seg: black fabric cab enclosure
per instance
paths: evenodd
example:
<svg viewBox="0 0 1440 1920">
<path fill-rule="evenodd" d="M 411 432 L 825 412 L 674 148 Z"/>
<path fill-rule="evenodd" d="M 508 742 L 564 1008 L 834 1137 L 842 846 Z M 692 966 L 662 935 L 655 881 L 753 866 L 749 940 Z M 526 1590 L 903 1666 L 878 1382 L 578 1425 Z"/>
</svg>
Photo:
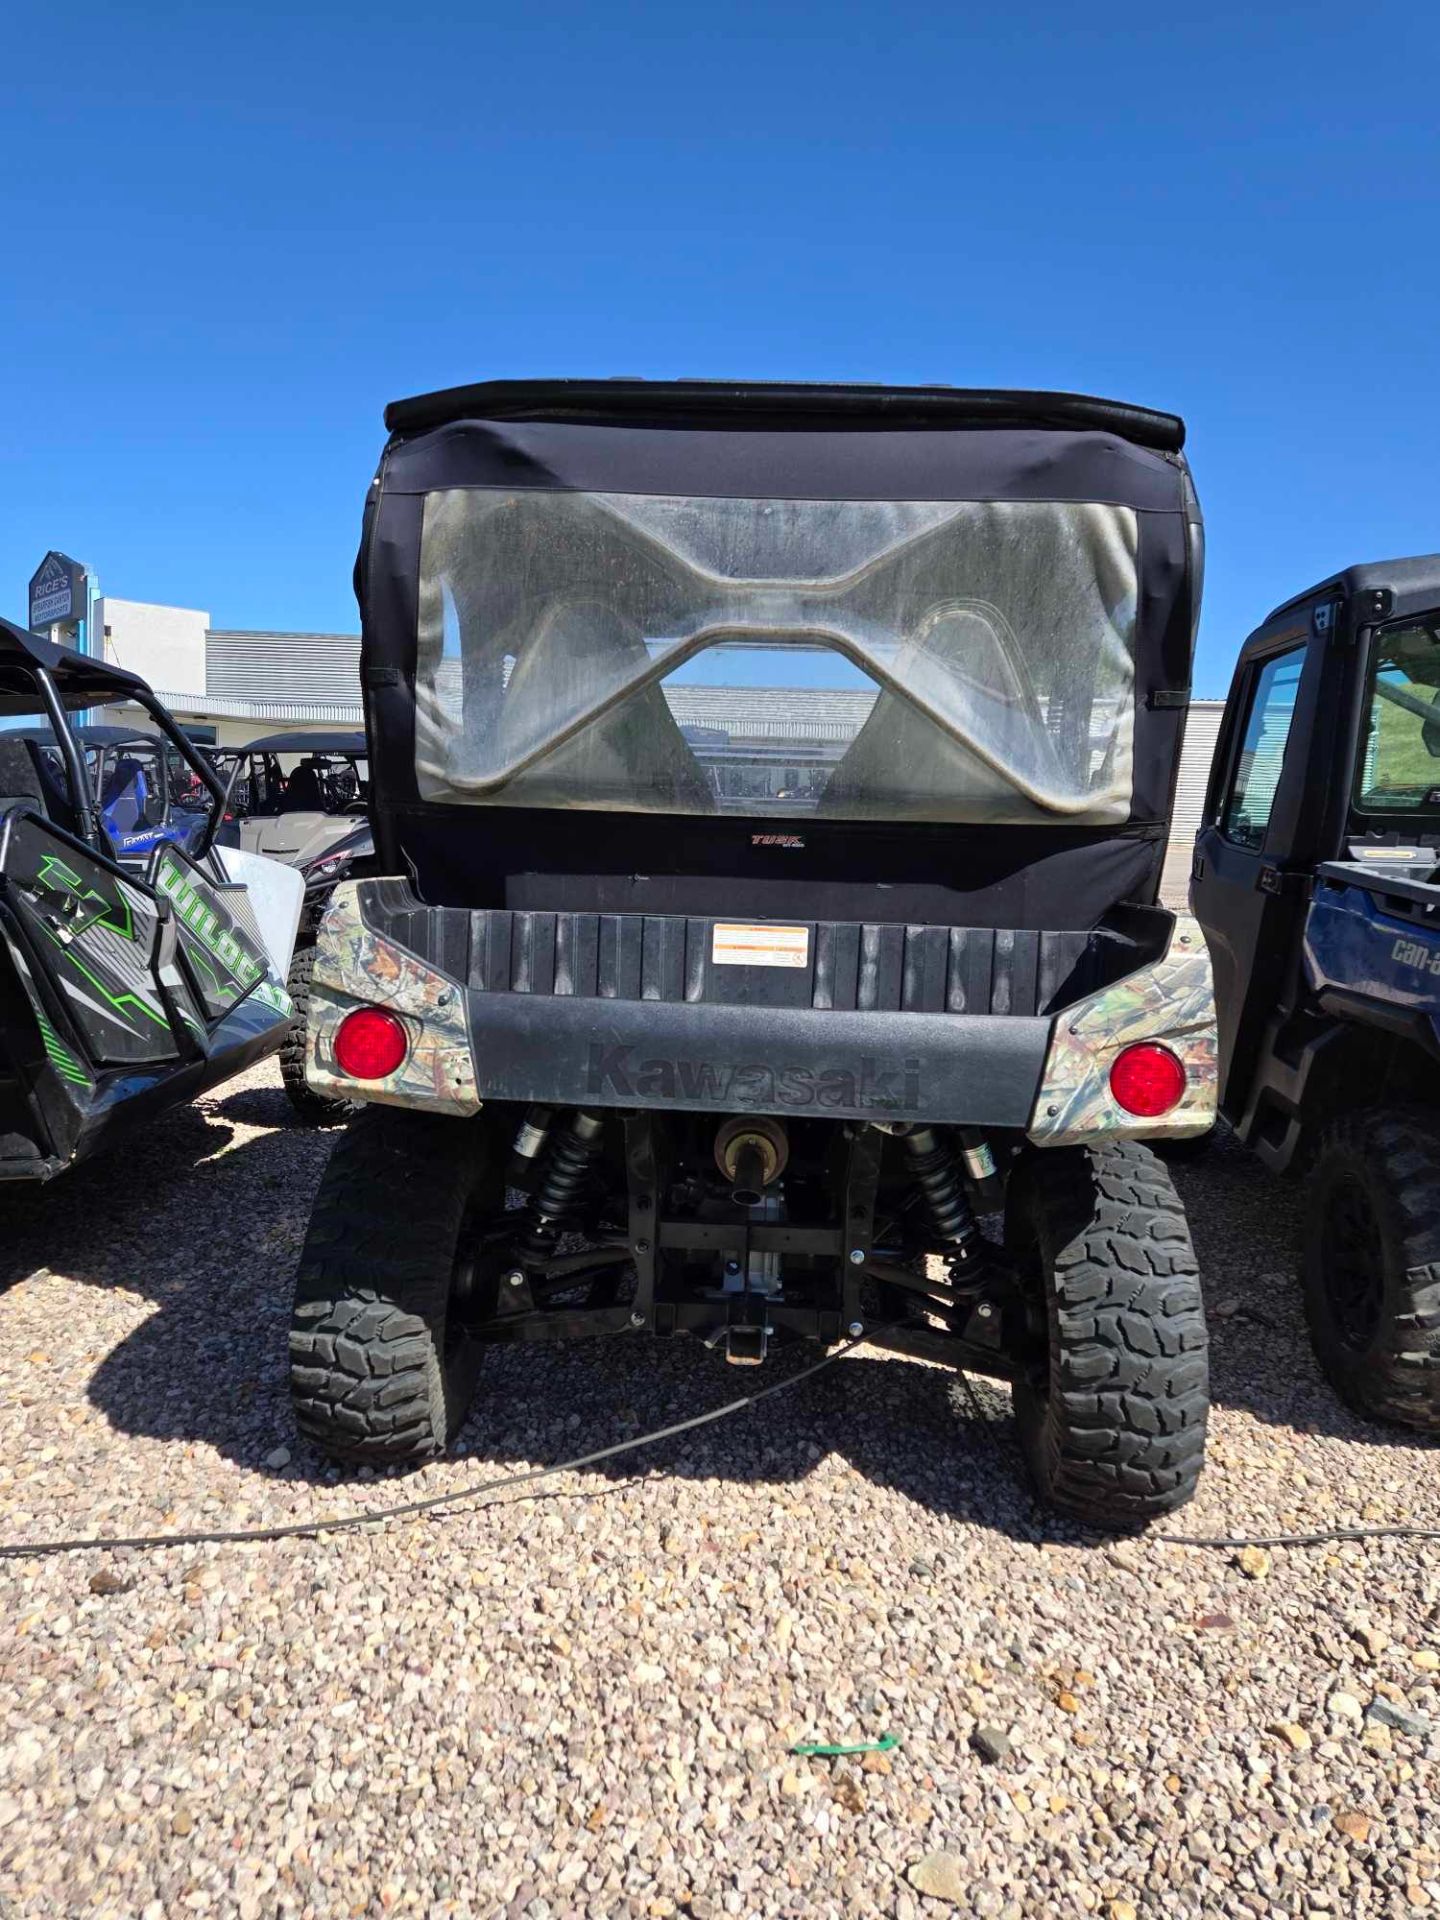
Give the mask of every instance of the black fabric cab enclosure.
<svg viewBox="0 0 1440 1920">
<path fill-rule="evenodd" d="M 1015 929 L 1093 929 L 1121 902 L 1154 902 L 1185 716 L 1201 568 L 1201 522 L 1175 417 L 1080 396 L 947 390 L 560 381 L 490 383 L 394 404 L 356 569 L 378 856 L 429 904 L 491 910 L 753 915 Z"/>
</svg>

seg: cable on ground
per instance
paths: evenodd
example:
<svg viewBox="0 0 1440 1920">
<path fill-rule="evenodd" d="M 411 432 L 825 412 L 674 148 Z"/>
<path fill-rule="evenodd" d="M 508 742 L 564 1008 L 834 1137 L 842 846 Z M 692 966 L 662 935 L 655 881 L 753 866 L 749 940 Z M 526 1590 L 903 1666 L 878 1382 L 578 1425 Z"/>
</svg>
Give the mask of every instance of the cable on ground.
<svg viewBox="0 0 1440 1920">
<path fill-rule="evenodd" d="M 0 1559 L 38 1558 L 83 1551 L 147 1550 L 200 1545 L 259 1544 L 342 1531 L 454 1507 L 480 1499 L 489 1504 L 499 1495 L 660 1443 L 745 1410 L 820 1373 L 862 1343 L 863 1336 L 846 1342 L 803 1370 L 718 1407 L 630 1439 L 623 1440 L 563 1462 L 509 1474 L 468 1489 L 447 1492 L 386 1507 L 361 1509 L 345 1514 L 252 1529 L 191 1531 L 125 1536 L 83 1536 L 28 1543 L 0 1543 Z"/>
<path fill-rule="evenodd" d="M 1396 1523 L 1364 1526 L 1339 1526 L 1308 1533 L 1289 1533 L 1224 1536 L 1195 1536 L 1156 1534 L 1150 1537 L 1159 1543 L 1213 1549 L 1300 1547 L 1382 1538 L 1440 1539 L 1440 1527 Z"/>
</svg>

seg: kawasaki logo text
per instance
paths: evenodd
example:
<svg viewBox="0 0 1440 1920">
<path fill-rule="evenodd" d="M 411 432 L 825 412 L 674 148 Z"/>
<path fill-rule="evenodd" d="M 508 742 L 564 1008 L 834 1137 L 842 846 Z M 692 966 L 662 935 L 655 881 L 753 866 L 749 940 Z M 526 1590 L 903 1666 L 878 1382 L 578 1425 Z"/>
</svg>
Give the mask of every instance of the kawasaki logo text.
<svg viewBox="0 0 1440 1920">
<path fill-rule="evenodd" d="M 893 1066 L 862 1056 L 858 1071 L 760 1063 L 721 1063 L 695 1059 L 652 1057 L 635 1060 L 630 1044 L 607 1047 L 592 1042 L 588 1062 L 588 1090 L 592 1096 L 698 1102 L 706 1105 L 769 1111 L 779 1108 L 830 1108 L 857 1111 L 919 1111 L 921 1104 L 921 1060 L 910 1057 Z"/>
</svg>

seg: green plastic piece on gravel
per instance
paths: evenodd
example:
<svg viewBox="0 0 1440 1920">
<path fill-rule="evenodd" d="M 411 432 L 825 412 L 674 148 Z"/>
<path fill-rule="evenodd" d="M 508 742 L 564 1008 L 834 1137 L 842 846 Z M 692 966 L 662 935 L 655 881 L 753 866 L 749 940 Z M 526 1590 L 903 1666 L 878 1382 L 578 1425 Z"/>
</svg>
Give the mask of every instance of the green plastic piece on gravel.
<svg viewBox="0 0 1440 1920">
<path fill-rule="evenodd" d="M 898 1747 L 900 1742 L 897 1736 L 888 1733 L 878 1740 L 853 1744 L 797 1743 L 787 1749 L 793 1755 L 811 1757 L 842 1757 L 870 1752 L 888 1752 Z"/>
</svg>

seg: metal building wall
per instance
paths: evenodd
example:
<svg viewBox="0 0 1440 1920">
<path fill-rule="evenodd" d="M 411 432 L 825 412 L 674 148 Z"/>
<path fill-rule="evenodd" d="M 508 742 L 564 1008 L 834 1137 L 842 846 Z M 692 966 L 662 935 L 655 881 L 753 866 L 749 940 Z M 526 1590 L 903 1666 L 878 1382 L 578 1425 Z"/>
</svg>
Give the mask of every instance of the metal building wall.
<svg viewBox="0 0 1440 1920">
<path fill-rule="evenodd" d="M 360 704 L 359 667 L 359 635 L 209 630 L 206 639 L 206 690 L 211 697 L 252 701 L 271 705 L 282 702 L 327 706 Z"/>
<path fill-rule="evenodd" d="M 1180 767 L 1162 890 L 1164 901 L 1173 908 L 1185 905 L 1194 840 L 1201 821 L 1208 778 L 1224 709 L 1224 701 L 1198 700 L 1190 705 Z"/>
</svg>

